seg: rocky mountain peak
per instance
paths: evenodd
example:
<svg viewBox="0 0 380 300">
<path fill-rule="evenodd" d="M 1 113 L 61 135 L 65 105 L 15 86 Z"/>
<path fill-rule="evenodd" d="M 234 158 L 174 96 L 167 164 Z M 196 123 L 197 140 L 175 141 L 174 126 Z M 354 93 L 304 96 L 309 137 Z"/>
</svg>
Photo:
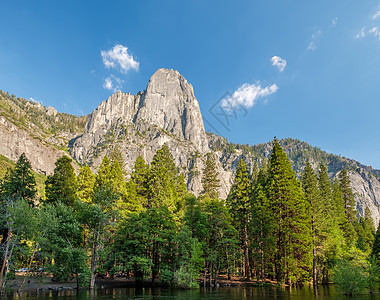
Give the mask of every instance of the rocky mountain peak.
<svg viewBox="0 0 380 300">
<path fill-rule="evenodd" d="M 151 136 L 148 143 L 152 150 L 171 140 L 186 143 L 188 148 L 195 152 L 205 153 L 209 151 L 208 143 L 198 102 L 195 97 L 192 85 L 177 71 L 162 68 L 157 70 L 149 80 L 146 90 L 135 95 L 127 94 L 119 91 L 104 101 L 91 113 L 84 134 L 70 143 L 70 152 L 75 159 L 82 163 L 87 162 L 93 155 L 93 149 L 97 147 L 105 148 L 105 143 L 110 141 L 110 136 L 119 136 L 118 141 L 122 142 L 126 134 L 131 134 L 132 129 L 126 130 L 128 126 L 140 134 L 157 132 Z M 151 156 L 148 150 L 147 158 Z M 145 141 L 143 147 L 148 146 Z"/>
<path fill-rule="evenodd" d="M 154 73 L 149 82 L 143 97 L 138 114 L 136 119 L 144 121 L 157 126 L 175 135 L 184 140 L 190 140 L 200 152 L 208 152 L 208 143 L 204 128 L 203 121 L 198 102 L 194 94 L 193 86 L 177 71 L 161 68 Z"/>
</svg>

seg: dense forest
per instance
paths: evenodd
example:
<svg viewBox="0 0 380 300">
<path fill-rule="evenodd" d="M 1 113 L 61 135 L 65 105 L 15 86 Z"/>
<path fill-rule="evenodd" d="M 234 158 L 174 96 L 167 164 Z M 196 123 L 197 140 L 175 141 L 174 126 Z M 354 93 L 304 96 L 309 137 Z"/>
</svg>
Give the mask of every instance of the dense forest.
<svg viewBox="0 0 380 300">
<path fill-rule="evenodd" d="M 259 167 L 256 163 L 251 174 L 243 160 L 239 162 L 232 187 L 226 200 L 220 199 L 218 192 L 219 182 L 215 165 L 215 156 L 210 152 L 205 159 L 201 194 L 198 198 L 186 191 L 185 180 L 166 145 L 157 151 L 149 166 L 140 155 L 136 160 L 133 172 L 126 175 L 120 151 L 116 148 L 104 158 L 97 174 L 93 174 L 89 166 L 82 166 L 76 177 L 71 158 L 64 156 L 56 161 L 54 173 L 46 178 L 44 193 L 37 193 L 35 176 L 27 158 L 23 154 L 14 166 L 9 167 L 0 185 L 1 201 L 0 226 L 1 247 L 0 274 L 0 289 L 15 276 L 15 269 L 28 268 L 27 276 L 40 273 L 51 274 L 56 281 L 75 280 L 78 286 L 94 287 L 96 276 L 107 274 L 112 277 L 122 274 L 135 279 L 137 285 L 148 279 L 154 284 L 159 279 L 160 284 L 193 287 L 201 285 L 217 286 L 220 275 L 238 277 L 260 283 L 278 283 L 292 285 L 337 283 L 349 293 L 365 288 L 370 291 L 377 289 L 379 281 L 380 233 L 376 231 L 368 208 L 363 218 L 358 218 L 347 172 L 343 168 L 336 179 L 330 179 L 326 165 L 322 163 L 316 171 L 307 163 L 301 178 L 297 178 L 283 149 L 275 138 L 272 152 L 268 160 L 264 159 Z M 355 282 L 349 287 L 343 286 Z"/>
</svg>

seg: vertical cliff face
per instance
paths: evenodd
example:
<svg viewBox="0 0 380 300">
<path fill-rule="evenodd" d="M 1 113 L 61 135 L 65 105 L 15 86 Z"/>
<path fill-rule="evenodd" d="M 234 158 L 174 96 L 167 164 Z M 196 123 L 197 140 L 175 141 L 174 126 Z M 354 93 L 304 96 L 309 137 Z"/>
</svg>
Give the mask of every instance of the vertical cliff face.
<svg viewBox="0 0 380 300">
<path fill-rule="evenodd" d="M 192 85 L 188 83 L 186 79 L 177 71 L 164 69 L 159 69 L 154 73 L 149 82 L 140 104 L 140 108 L 136 116 L 136 123 L 144 121 L 150 124 L 154 124 L 184 140 L 191 141 L 200 152 L 208 152 L 208 143 L 204 128 L 203 121 L 198 102 L 195 97 Z"/>
</svg>

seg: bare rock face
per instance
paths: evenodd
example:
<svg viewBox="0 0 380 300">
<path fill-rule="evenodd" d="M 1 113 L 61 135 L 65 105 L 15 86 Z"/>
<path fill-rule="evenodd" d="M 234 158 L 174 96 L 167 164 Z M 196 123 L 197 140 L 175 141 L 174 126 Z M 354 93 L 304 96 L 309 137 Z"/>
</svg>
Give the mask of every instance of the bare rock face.
<svg viewBox="0 0 380 300">
<path fill-rule="evenodd" d="M 55 163 L 58 158 L 66 153 L 63 151 L 59 151 L 52 147 L 48 147 L 33 137 L 28 133 L 15 125 L 3 116 L 0 116 L 0 153 L 13 161 L 17 161 L 22 153 L 24 153 L 31 163 L 33 169 L 41 173 L 48 175 L 52 173 L 55 167 Z"/>
<path fill-rule="evenodd" d="M 195 97 L 192 85 L 187 82 L 185 78 L 176 71 L 164 69 L 158 69 L 151 78 L 149 82 L 136 117 L 136 124 L 142 121 L 155 125 L 179 137 L 184 140 L 190 140 L 200 152 L 208 152 L 208 143 L 204 128 L 203 121 L 198 102 Z"/>
<path fill-rule="evenodd" d="M 364 211 L 367 206 L 371 212 L 374 223 L 377 228 L 380 220 L 380 181 L 373 175 L 366 170 L 362 169 L 358 169 L 357 171 L 351 171 L 348 173 L 351 181 L 351 185 L 355 198 L 357 204 L 356 208 L 360 216 L 364 216 Z"/>
<path fill-rule="evenodd" d="M 49 106 L 46 112 L 48 116 L 53 116 L 55 117 L 58 113 L 56 109 L 51 106 Z"/>
</svg>

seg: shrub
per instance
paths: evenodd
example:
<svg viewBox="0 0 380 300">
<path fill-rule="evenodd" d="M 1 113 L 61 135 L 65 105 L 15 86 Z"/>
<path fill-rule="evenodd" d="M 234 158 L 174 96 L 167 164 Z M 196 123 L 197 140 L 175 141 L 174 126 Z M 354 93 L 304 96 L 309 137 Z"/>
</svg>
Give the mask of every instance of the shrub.
<svg viewBox="0 0 380 300">
<path fill-rule="evenodd" d="M 349 261 L 343 260 L 337 264 L 334 270 L 334 281 L 337 286 L 337 290 L 342 293 L 351 295 L 360 293 L 366 288 L 367 284 L 367 279 L 364 268 Z"/>
<path fill-rule="evenodd" d="M 181 266 L 179 270 L 177 270 L 174 274 L 174 281 L 176 285 L 177 286 L 183 288 L 195 288 L 199 287 L 195 277 L 194 276 L 193 272 L 189 270 L 186 266 Z"/>
</svg>

